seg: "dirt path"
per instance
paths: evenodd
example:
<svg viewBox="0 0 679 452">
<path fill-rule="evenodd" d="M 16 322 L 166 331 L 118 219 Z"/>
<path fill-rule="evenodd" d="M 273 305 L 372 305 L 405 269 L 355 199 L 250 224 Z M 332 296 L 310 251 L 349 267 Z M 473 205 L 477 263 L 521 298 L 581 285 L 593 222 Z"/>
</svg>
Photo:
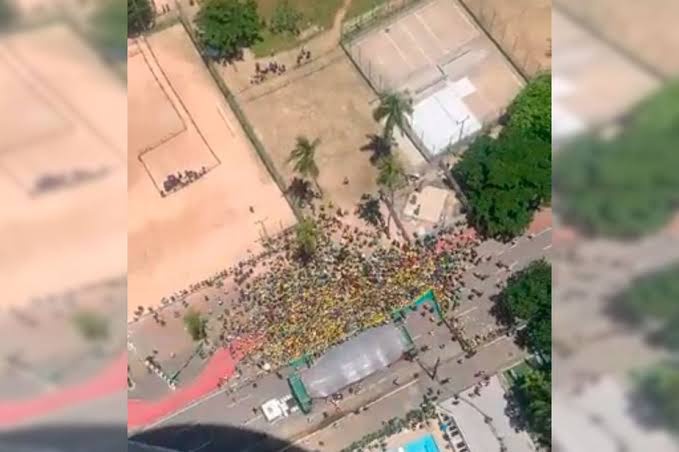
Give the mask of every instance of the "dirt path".
<svg viewBox="0 0 679 452">
<path fill-rule="evenodd" d="M 223 78 L 234 93 L 252 98 L 257 97 L 262 93 L 272 90 L 272 88 L 286 84 L 295 77 L 298 72 L 305 70 L 309 66 L 316 64 L 318 60 L 332 59 L 332 55 L 338 52 L 344 18 L 347 12 L 352 0 L 344 0 L 342 7 L 338 10 L 331 28 L 323 31 L 305 43 L 290 50 L 277 53 L 274 57 L 268 57 L 256 58 L 250 50 L 245 50 L 243 60 L 223 66 L 220 71 Z M 255 72 L 255 66 L 257 62 L 262 66 L 268 65 L 272 60 L 281 65 L 285 65 L 287 69 L 285 74 L 273 77 L 258 85 L 251 84 L 251 77 Z M 311 60 L 296 68 L 296 61 L 301 47 L 311 52 Z"/>
</svg>

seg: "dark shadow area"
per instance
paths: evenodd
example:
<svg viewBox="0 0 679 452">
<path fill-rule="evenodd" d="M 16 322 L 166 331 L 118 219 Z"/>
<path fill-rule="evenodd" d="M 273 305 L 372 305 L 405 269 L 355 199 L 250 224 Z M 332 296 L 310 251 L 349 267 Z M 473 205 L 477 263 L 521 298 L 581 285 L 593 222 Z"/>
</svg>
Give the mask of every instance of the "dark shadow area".
<svg viewBox="0 0 679 452">
<path fill-rule="evenodd" d="M 320 194 L 315 191 L 310 181 L 295 176 L 286 190 L 286 195 L 290 196 L 301 208 L 311 207 L 314 200 L 320 198 Z"/>
<path fill-rule="evenodd" d="M 382 158 L 391 154 L 391 147 L 392 143 L 387 140 L 382 136 L 377 134 L 370 134 L 365 136 L 368 140 L 368 143 L 361 147 L 360 150 L 366 152 L 371 152 L 372 154 L 369 159 L 371 164 L 376 165 L 378 161 Z"/>
<path fill-rule="evenodd" d="M 528 425 L 525 415 L 525 407 L 522 407 L 520 403 L 512 392 L 511 388 L 504 396 L 506 403 L 505 409 L 504 411 L 509 419 L 510 426 L 517 432 L 522 431 L 527 431 Z"/>
<path fill-rule="evenodd" d="M 361 219 L 369 225 L 373 226 L 381 231 L 388 232 L 386 221 L 381 211 L 381 202 L 379 197 L 368 194 L 363 194 L 359 203 L 358 204 L 355 212 L 358 216 Z"/>
<path fill-rule="evenodd" d="M 14 430 L 0 433 L 0 452 L 118 452 L 127 450 L 127 429 L 125 424 L 112 423 L 104 425 L 88 425 L 82 424 L 58 426 L 33 426 L 21 427 Z"/>
<path fill-rule="evenodd" d="M 172 451 L 185 452 L 193 451 L 203 452 L 275 452 L 284 449 L 288 452 L 312 452 L 293 445 L 285 440 L 276 438 L 261 432 L 229 426 L 207 425 L 193 425 L 188 424 L 160 427 L 139 433 L 130 437 L 130 445 L 129 451 L 141 452 L 145 450 L 142 446 L 135 449 L 137 443 L 166 448 Z"/>
</svg>

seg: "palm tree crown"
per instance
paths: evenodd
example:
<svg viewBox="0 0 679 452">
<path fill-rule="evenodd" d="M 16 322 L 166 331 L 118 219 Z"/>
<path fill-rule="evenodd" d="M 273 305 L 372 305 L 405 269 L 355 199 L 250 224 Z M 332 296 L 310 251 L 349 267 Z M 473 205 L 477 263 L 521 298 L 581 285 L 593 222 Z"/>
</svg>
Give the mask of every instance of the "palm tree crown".
<svg viewBox="0 0 679 452">
<path fill-rule="evenodd" d="M 306 136 L 297 136 L 295 148 L 292 150 L 288 159 L 288 163 L 293 163 L 293 167 L 295 171 L 304 177 L 310 176 L 315 180 L 320 173 L 315 161 L 315 152 L 317 147 L 320 143 L 320 139 L 317 138 L 311 142 Z"/>
<path fill-rule="evenodd" d="M 379 160 L 379 169 L 377 181 L 378 185 L 386 188 L 390 193 L 400 188 L 405 182 L 405 173 L 403 167 L 398 159 L 393 155 L 389 155 Z"/>
<path fill-rule="evenodd" d="M 384 129 L 384 139 L 391 139 L 395 127 L 397 127 L 403 132 L 405 125 L 406 117 L 412 115 L 413 111 L 412 100 L 407 94 L 395 93 L 385 93 L 380 96 L 380 103 L 373 112 L 374 119 L 379 122 L 386 118 Z"/>
</svg>

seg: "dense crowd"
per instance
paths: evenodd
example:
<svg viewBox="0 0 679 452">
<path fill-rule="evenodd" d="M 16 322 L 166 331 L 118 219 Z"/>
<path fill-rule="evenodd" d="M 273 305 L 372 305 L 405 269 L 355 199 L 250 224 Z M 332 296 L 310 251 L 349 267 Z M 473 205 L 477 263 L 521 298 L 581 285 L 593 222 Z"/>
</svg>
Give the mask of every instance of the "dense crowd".
<svg viewBox="0 0 679 452">
<path fill-rule="evenodd" d="M 233 278 L 238 288 L 237 298 L 229 302 L 224 314 L 218 317 L 222 323 L 220 339 L 226 343 L 236 343 L 240 340 L 258 338 L 257 347 L 263 360 L 273 363 L 282 363 L 306 353 L 317 353 L 357 332 L 390 321 L 390 312 L 407 305 L 424 292 L 433 289 L 444 312 L 454 303 L 462 283 L 462 272 L 478 259 L 474 250 L 475 240 L 466 235 L 462 228 L 450 228 L 411 244 L 392 241 L 387 243 L 380 232 L 353 227 L 343 222 L 341 216 L 324 209 L 317 216 L 319 235 L 317 248 L 311 259 L 303 263 L 296 259 L 294 231 L 268 241 L 264 254 L 240 263 L 227 271 L 227 278 Z"/>
</svg>

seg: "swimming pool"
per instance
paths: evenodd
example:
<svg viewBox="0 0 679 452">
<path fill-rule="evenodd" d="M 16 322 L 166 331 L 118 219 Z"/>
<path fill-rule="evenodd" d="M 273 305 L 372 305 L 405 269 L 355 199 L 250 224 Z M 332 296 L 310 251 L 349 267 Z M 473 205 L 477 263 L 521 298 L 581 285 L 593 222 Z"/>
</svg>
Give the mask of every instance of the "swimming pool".
<svg viewBox="0 0 679 452">
<path fill-rule="evenodd" d="M 439 452 L 439 449 L 432 435 L 428 434 L 420 438 L 405 445 L 403 448 L 405 452 Z"/>
</svg>

